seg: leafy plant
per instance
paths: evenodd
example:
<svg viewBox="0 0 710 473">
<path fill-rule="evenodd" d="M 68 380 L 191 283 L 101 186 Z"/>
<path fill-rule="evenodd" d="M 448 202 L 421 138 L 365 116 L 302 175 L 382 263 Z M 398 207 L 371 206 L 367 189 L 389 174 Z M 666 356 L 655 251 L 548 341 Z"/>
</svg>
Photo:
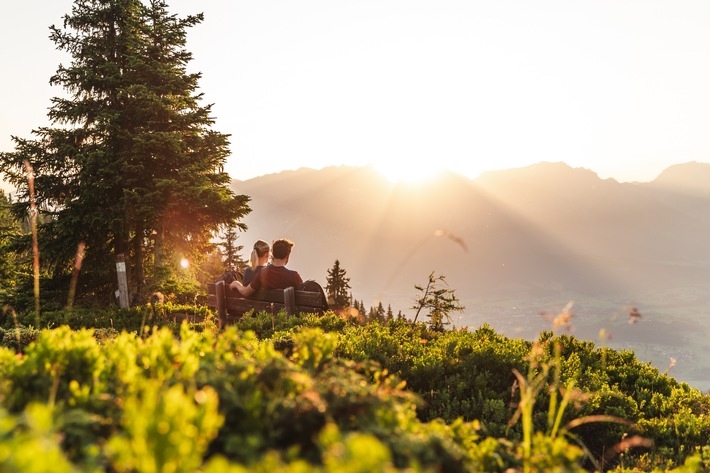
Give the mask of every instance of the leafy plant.
<svg viewBox="0 0 710 473">
<path fill-rule="evenodd" d="M 331 314 L 296 317 L 279 314 L 256 314 L 223 331 L 207 325 L 168 324 L 130 333 L 109 328 L 72 330 L 66 326 L 38 331 L 36 340 L 14 349 L 0 348 L 0 428 L 0 466 L 22 472 L 9 450 L 36 437 L 58 452 L 56 463 L 84 471 L 327 471 L 380 469 L 384 471 L 564 471 L 615 468 L 619 471 L 699 471 L 710 463 L 706 449 L 708 398 L 634 360 L 632 354 L 594 347 L 571 337 L 543 333 L 537 343 L 507 339 L 485 325 L 477 330 L 433 330 L 426 324 L 397 320 L 360 326 Z M 48 409 L 42 429 L 32 431 L 33 405 Z M 643 448 L 645 438 L 653 438 L 655 449 Z M 620 426 L 629 433 L 623 438 L 615 428 Z M 242 331 L 241 323 L 260 332 Z M 659 390 L 650 396 L 643 385 Z M 92 317 L 77 311 L 84 321 Z M 519 389 L 511 396 L 514 382 Z"/>
<path fill-rule="evenodd" d="M 631 426 L 629 421 L 611 415 L 579 417 L 563 424 L 563 420 L 570 403 L 582 404 L 587 396 L 575 388 L 576 381 L 572 377 L 562 386 L 560 378 L 560 344 L 554 344 L 554 359 L 545 361 L 543 343 L 538 342 L 533 345 L 529 358 L 528 374 L 524 377 L 519 371 L 514 370 L 519 397 L 515 413 L 510 422 L 510 426 L 521 420 L 523 437 L 520 446 L 523 469 L 525 473 L 536 471 L 549 471 L 554 468 L 562 468 L 566 471 L 585 471 L 579 463 L 585 453 L 590 460 L 595 461 L 579 438 L 573 434 L 570 429 L 591 422 L 614 422 Z M 543 391 L 547 391 L 549 396 L 546 431 L 536 430 L 534 419 L 534 407 Z M 569 444 L 569 440 L 577 441 L 582 448 Z M 599 470 L 599 464 L 595 462 L 595 467 Z"/>
<path fill-rule="evenodd" d="M 60 439 L 62 434 L 56 430 L 53 420 L 52 410 L 48 405 L 38 404 L 30 404 L 23 412 L 16 416 L 11 415 L 4 409 L 0 407 L 0 471 L 48 473 L 70 473 L 76 471 L 75 466 L 67 459 L 62 450 Z"/>
<path fill-rule="evenodd" d="M 215 391 L 207 387 L 197 390 L 186 390 L 182 385 L 175 385 L 166 389 L 157 381 L 149 381 L 142 384 L 140 390 L 126 398 L 122 419 L 123 430 L 110 438 L 106 447 L 113 468 L 119 472 L 131 472 L 135 471 L 189 473 L 195 472 L 203 462 L 203 456 L 209 443 L 216 435 L 223 421 L 223 417 L 218 413 L 218 399 Z"/>
<path fill-rule="evenodd" d="M 447 285 L 444 275 L 435 276 L 435 272 L 431 272 L 429 276 L 426 286 L 415 285 L 415 289 L 421 294 L 415 299 L 415 303 L 412 307 L 416 312 L 414 318 L 414 322 L 416 322 L 421 311 L 426 309 L 429 320 L 428 323 L 432 329 L 442 331 L 445 325 L 450 325 L 451 321 L 450 312 L 460 312 L 465 309 L 456 296 L 454 290 L 443 287 Z"/>
</svg>

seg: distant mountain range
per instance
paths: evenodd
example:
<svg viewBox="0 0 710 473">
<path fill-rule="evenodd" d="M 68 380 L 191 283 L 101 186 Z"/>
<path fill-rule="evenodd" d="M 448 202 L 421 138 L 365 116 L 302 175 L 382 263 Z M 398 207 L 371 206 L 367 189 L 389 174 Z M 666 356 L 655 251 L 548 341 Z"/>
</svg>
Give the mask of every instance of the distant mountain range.
<svg viewBox="0 0 710 473">
<path fill-rule="evenodd" d="M 405 311 L 415 294 L 413 286 L 425 282 L 429 273 L 444 274 L 461 299 L 476 300 L 525 297 L 531 300 L 570 299 L 578 296 L 609 297 L 638 297 L 673 287 L 707 287 L 710 275 L 710 164 L 688 163 L 670 167 L 651 183 L 620 183 L 612 179 L 601 180 L 594 172 L 560 163 L 540 163 L 529 167 L 484 173 L 474 181 L 456 174 L 444 174 L 420 185 L 392 184 L 370 167 L 331 167 L 320 170 L 300 169 L 231 183 L 234 191 L 251 196 L 252 213 L 244 220 L 250 229 L 241 237 L 247 248 L 255 238 L 273 239 L 283 235 L 297 242 L 291 264 L 305 276 L 325 283 L 326 272 L 338 258 L 350 277 L 354 296 L 369 305 L 379 301 Z"/>
<path fill-rule="evenodd" d="M 650 183 L 621 183 L 613 179 L 600 179 L 594 172 L 560 163 L 544 162 L 526 167 L 485 173 L 473 180 L 453 173 L 440 175 L 421 185 L 392 184 L 371 167 L 331 167 L 320 170 L 303 169 L 232 182 L 233 191 L 251 196 L 251 212 L 244 221 L 249 229 L 239 237 L 247 249 L 255 239 L 289 238 L 296 243 L 290 266 L 325 286 L 327 272 L 337 258 L 350 277 L 353 296 L 369 307 L 381 303 L 411 316 L 416 284 L 423 285 L 432 271 L 442 275 L 468 310 L 455 320 L 457 325 L 477 326 L 485 322 L 510 336 L 533 337 L 551 324 L 540 312 L 554 313 L 573 300 L 576 310 L 575 333 L 582 338 L 596 339 L 600 329 L 612 327 L 619 343 L 644 344 L 652 351 L 665 344 L 676 348 L 694 346 L 694 354 L 675 353 L 675 357 L 696 357 L 699 350 L 710 358 L 710 248 L 710 165 L 693 162 L 671 166 Z M 638 306 L 645 318 L 633 331 L 623 318 L 631 306 Z M 667 351 L 647 355 L 665 363 Z"/>
</svg>

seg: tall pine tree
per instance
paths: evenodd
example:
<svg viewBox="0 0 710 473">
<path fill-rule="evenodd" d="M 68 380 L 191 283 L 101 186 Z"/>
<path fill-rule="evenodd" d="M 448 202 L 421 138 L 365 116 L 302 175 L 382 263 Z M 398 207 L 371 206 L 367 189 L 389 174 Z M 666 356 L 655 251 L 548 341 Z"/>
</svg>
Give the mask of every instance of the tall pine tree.
<svg viewBox="0 0 710 473">
<path fill-rule="evenodd" d="M 197 92 L 200 73 L 187 73 L 186 66 L 193 56 L 185 49 L 186 29 L 202 22 L 202 14 L 180 18 L 169 13 L 165 0 L 76 0 L 62 27 L 52 26 L 50 37 L 59 49 L 71 54 L 71 65 L 61 65 L 49 83 L 63 87 L 68 98 L 54 98 L 48 115 L 53 125 L 34 130 L 35 140 L 14 137 L 15 152 L 0 154 L 0 169 L 18 189 L 20 198 L 14 210 L 25 215 L 30 200 L 22 163 L 28 161 L 34 169 L 36 198 L 41 210 L 52 218 L 40 227 L 42 261 L 59 277 L 67 275 L 78 241 L 86 242 L 86 255 L 82 272 L 85 281 L 93 281 L 90 290 L 107 294 L 114 290 L 116 254 L 126 255 L 132 300 L 140 299 L 147 289 L 160 289 L 161 282 L 169 279 L 181 256 L 197 262 L 208 251 L 212 235 L 222 227 L 234 225 L 249 211 L 247 196 L 235 195 L 228 187 L 230 179 L 223 169 L 228 153 L 228 136 L 212 130 L 211 105 L 201 105 L 202 94 Z"/>
</svg>

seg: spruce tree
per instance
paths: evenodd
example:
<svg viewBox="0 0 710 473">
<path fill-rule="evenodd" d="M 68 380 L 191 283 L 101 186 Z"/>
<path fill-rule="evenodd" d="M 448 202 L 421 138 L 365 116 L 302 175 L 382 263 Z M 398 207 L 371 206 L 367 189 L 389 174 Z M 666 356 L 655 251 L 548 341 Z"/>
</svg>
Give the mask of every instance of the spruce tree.
<svg viewBox="0 0 710 473">
<path fill-rule="evenodd" d="M 13 251 L 13 246 L 21 232 L 19 223 L 10 211 L 10 200 L 1 189 L 0 192 L 0 308 L 12 302 L 12 297 L 19 282 L 19 256 Z"/>
<path fill-rule="evenodd" d="M 193 56 L 185 49 L 187 29 L 203 21 L 201 14 L 180 18 L 169 13 L 164 0 L 75 0 L 71 13 L 64 16 L 62 27 L 50 26 L 50 40 L 72 56 L 70 65 L 60 65 L 50 84 L 63 87 L 67 98 L 54 98 L 48 115 L 53 126 L 34 129 L 35 140 L 13 137 L 16 151 L 0 154 L 0 169 L 20 193 L 14 212 L 25 215 L 30 200 L 23 164 L 27 160 L 34 170 L 36 197 L 40 210 L 51 218 L 40 227 L 41 259 L 57 277 L 68 274 L 78 241 L 87 244 L 82 274 L 96 293 L 112 293 L 115 288 L 115 258 L 122 253 L 126 258 L 132 300 L 140 299 L 147 289 L 155 290 L 172 275 L 181 256 L 197 262 L 208 252 L 212 235 L 223 225 L 233 225 L 250 211 L 247 196 L 235 195 L 229 188 L 230 177 L 223 170 L 228 151 L 228 136 L 212 130 L 211 105 L 201 105 L 202 94 L 197 92 L 200 73 L 187 73 L 186 66 Z"/>
<path fill-rule="evenodd" d="M 238 237 L 236 225 L 228 225 L 222 235 L 224 239 L 219 245 L 223 248 L 222 255 L 223 256 L 222 261 L 225 269 L 231 271 L 237 271 L 242 269 L 246 264 L 245 260 L 241 257 L 239 253 L 245 246 L 236 244 Z"/>
<path fill-rule="evenodd" d="M 385 321 L 386 313 L 383 305 L 381 301 L 378 304 L 377 308 L 375 310 L 375 316 L 378 321 L 383 322 Z"/>
<path fill-rule="evenodd" d="M 377 321 L 377 311 L 375 307 L 374 306 L 370 306 L 369 310 L 367 312 L 367 321 L 371 323 Z"/>
<path fill-rule="evenodd" d="M 225 270 L 222 253 L 219 248 L 215 247 L 195 269 L 195 277 L 202 288 L 206 289 L 207 284 L 215 282 L 224 272 Z"/>
<path fill-rule="evenodd" d="M 339 260 L 336 259 L 332 268 L 327 271 L 326 287 L 325 291 L 329 299 L 333 301 L 333 308 L 343 308 L 348 306 L 350 299 L 348 289 L 350 289 L 349 279 L 346 275 L 346 271 L 340 267 Z"/>
</svg>

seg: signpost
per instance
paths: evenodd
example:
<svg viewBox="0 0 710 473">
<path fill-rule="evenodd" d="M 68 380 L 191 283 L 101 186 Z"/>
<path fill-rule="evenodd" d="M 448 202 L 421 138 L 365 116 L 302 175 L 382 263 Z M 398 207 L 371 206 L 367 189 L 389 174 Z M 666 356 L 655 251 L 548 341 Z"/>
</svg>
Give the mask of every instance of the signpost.
<svg viewBox="0 0 710 473">
<path fill-rule="evenodd" d="M 124 309 L 129 308 L 128 287 L 125 258 L 124 254 L 119 254 L 117 257 L 116 269 L 119 289 L 117 290 L 115 294 L 118 300 L 119 307 Z"/>
</svg>

